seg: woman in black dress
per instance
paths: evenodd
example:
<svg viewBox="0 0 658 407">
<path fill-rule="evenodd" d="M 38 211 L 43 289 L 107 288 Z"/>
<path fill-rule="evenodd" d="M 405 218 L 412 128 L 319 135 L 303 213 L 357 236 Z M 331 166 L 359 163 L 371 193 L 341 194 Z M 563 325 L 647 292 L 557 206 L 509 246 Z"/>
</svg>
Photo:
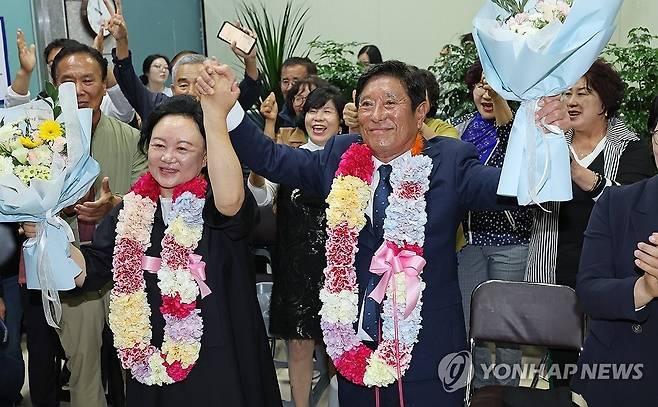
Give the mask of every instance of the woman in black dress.
<svg viewBox="0 0 658 407">
<path fill-rule="evenodd" d="M 147 148 L 149 173 L 133 186 L 133 191 L 146 190 L 139 184 L 149 182 L 154 193 L 140 196 L 154 196 L 150 209 L 155 205 L 149 246 L 141 258 L 141 265 L 134 274 L 137 282 L 143 277 L 150 316 L 151 343 L 167 363 L 152 363 L 153 355 L 145 365 L 138 357 L 128 355 L 120 339 L 137 326 L 115 318 L 133 319 L 125 304 L 116 299 L 128 291 L 118 270 L 122 267 L 122 236 L 126 236 L 125 209 L 135 208 L 135 193 L 131 192 L 102 222 L 96 230 L 92 245 L 80 251 L 71 246 L 72 257 L 83 270 L 76 280 L 76 284 L 86 290 L 93 290 L 114 277 L 113 299 L 110 305 L 110 321 L 114 334 L 114 342 L 125 366 L 130 365 L 126 389 L 128 406 L 282 406 L 276 376 L 256 295 L 254 278 L 250 270 L 247 237 L 257 221 L 256 206 L 252 196 L 245 190 L 240 165 L 229 140 L 225 118 L 217 112 L 228 111 L 224 101 L 199 91 L 201 104 L 189 96 L 176 96 L 154 109 L 142 131 L 141 146 Z M 189 280 L 193 268 L 186 255 L 177 261 L 188 266 L 165 268 L 176 260 L 162 248 L 175 246 L 163 236 L 174 236 L 173 225 L 180 219 L 202 231 L 196 238 L 199 244 L 193 251 L 205 264 L 205 283 L 212 292 L 205 296 L 200 279 Z M 179 337 L 179 343 L 193 336 L 201 344 L 193 364 L 182 362 L 170 372 L 169 367 L 175 365 L 167 358 L 177 353 L 162 343 Z M 173 311 L 167 301 L 163 274 L 168 272 L 192 282 L 192 302 L 181 299 L 185 290 L 180 289 L 178 309 Z M 170 317 L 185 307 L 187 302 L 199 311 L 203 326 L 200 339 L 193 329 L 176 331 Z M 188 209 L 177 213 L 181 189 L 195 191 L 198 210 Z M 197 189 L 185 189 L 192 182 L 204 183 L 208 181 L 206 197 Z M 162 268 L 148 268 L 146 260 L 162 260 Z M 216 87 L 232 85 L 225 80 L 217 80 Z M 166 367 L 168 376 L 154 374 Z M 171 360 L 191 360 L 179 354 Z M 175 243 L 187 247 L 186 243 L 176 237 Z M 140 223 L 139 216 L 130 218 Z M 144 369 L 151 372 L 141 377 Z M 193 213 L 199 216 L 183 217 Z"/>
<path fill-rule="evenodd" d="M 319 293 L 323 283 L 323 271 L 326 265 L 325 253 L 326 229 L 325 211 L 327 207 L 324 198 L 281 184 L 278 188 L 276 204 L 277 228 L 277 253 L 273 272 L 274 282 L 270 308 L 270 331 L 272 335 L 289 340 L 289 352 L 288 361 L 292 396 L 297 407 L 308 407 L 313 369 L 313 354 L 316 343 L 322 343 L 319 312 L 321 305 Z M 298 148 L 313 150 L 321 150 L 329 139 L 342 131 L 342 113 L 345 102 L 339 90 L 332 86 L 323 86 L 311 91 L 308 95 L 298 118 L 298 127 L 308 136 L 308 142 Z"/>
</svg>

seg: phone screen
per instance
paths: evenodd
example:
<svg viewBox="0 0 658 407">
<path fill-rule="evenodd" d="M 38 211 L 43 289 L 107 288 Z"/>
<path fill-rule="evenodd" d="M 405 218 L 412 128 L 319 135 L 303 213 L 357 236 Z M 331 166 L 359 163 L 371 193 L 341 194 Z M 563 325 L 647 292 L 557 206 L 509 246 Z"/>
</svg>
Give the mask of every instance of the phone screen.
<svg viewBox="0 0 658 407">
<path fill-rule="evenodd" d="M 223 24 L 217 36 L 219 38 L 230 44 L 235 42 L 238 49 L 247 54 L 251 52 L 257 40 L 248 34 L 227 21 L 223 23 Z"/>
</svg>

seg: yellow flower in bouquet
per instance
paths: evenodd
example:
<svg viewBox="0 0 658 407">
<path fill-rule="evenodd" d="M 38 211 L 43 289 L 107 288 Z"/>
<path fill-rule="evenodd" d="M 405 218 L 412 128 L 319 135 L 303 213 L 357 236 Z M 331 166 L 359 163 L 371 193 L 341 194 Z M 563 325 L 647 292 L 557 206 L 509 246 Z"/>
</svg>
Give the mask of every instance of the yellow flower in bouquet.
<svg viewBox="0 0 658 407">
<path fill-rule="evenodd" d="M 53 120 L 46 120 L 40 124 L 38 128 L 39 132 L 39 138 L 46 141 L 53 141 L 58 138 L 63 136 L 64 132 L 62 126 L 57 121 Z"/>
<path fill-rule="evenodd" d="M 24 136 L 20 136 L 18 139 L 22 146 L 27 147 L 25 148 L 31 149 L 35 148 L 43 144 L 43 140 L 39 138 L 34 139 L 30 137 Z"/>
</svg>

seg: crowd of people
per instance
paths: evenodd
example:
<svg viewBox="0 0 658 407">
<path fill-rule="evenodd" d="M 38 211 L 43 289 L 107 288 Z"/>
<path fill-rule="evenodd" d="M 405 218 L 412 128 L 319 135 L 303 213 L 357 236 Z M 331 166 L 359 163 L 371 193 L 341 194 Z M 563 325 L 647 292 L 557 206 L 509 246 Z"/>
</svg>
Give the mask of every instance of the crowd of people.
<svg viewBox="0 0 658 407">
<path fill-rule="evenodd" d="M 625 86 L 616 70 L 601 58 L 563 94 L 541 99 L 537 122 L 562 128 L 570 148 L 573 200 L 523 208 L 495 194 L 515 114 L 510 104 L 490 87 L 478 61 L 464 74 L 474 113 L 458 118 L 436 118 L 441 86 L 431 72 L 396 60 L 384 60 L 377 46 L 365 45 L 356 55 L 364 69 L 351 101 L 319 75 L 315 63 L 306 57 L 291 57 L 281 63 L 280 102 L 274 92 L 264 97 L 255 48 L 248 54 L 231 45 L 246 68 L 239 83 L 229 66 L 190 50 L 171 57 L 155 53 L 144 59 L 141 76 L 135 72 L 120 0 L 116 9 L 104 27 L 116 39 L 112 70 L 103 56 L 102 31 L 92 47 L 70 39 L 56 39 L 43 50 L 53 84 L 75 82 L 79 108 L 92 108 L 91 156 L 100 164 L 100 174 L 86 198 L 59 214 L 77 234 L 68 251 L 82 271 L 75 279 L 77 289 L 61 293 L 62 315 L 58 330 L 46 324 L 39 292 L 25 289 L 20 249 L 24 240 L 36 236 L 35 224 L 0 224 L 0 318 L 8 335 L 0 350 L 0 407 L 20 405 L 25 367 L 20 345 L 24 325 L 28 351 L 27 372 L 32 406 L 59 406 L 63 358 L 72 407 L 105 407 L 109 392 L 112 405 L 145 406 L 280 406 L 282 402 L 267 334 L 287 341 L 291 394 L 296 407 L 309 406 L 316 352 L 327 352 L 334 362 L 327 370 L 337 378 L 340 405 L 461 406 L 464 391 L 447 392 L 436 373 L 444 356 L 467 348 L 471 294 L 478 285 L 491 279 L 565 285 L 574 288 L 591 322 L 579 363 L 644 363 L 641 380 L 563 380 L 555 385 L 571 386 L 593 406 L 646 405 L 658 399 L 655 383 L 658 378 L 656 303 L 658 296 L 658 177 L 658 98 L 654 100 L 647 129 L 652 145 L 626 127 L 619 113 Z M 382 277 L 371 273 L 371 262 L 395 242 L 396 230 L 408 239 L 396 250 L 413 252 L 424 264 L 418 308 L 404 317 L 421 318 L 410 348 L 390 350 L 410 352 L 403 371 L 397 370 L 398 385 L 365 386 L 375 375 L 334 350 L 348 342 L 380 353 L 387 334 L 386 302 L 373 299 Z M 257 299 L 250 247 L 252 234 L 259 221 L 258 206 L 271 209 L 277 228 L 269 327 L 266 331 Z M 19 67 L 4 104 L 15 107 L 30 101 L 29 82 L 36 63 L 35 49 L 17 32 Z M 474 387 L 518 384 L 518 377 L 507 380 L 485 379 L 482 366 L 491 364 L 492 352 L 481 343 L 474 352 Z M 407 194 L 417 205 L 401 210 L 396 185 L 404 175 L 424 186 L 424 195 Z M 495 350 L 495 363 L 521 364 L 519 346 L 501 344 Z M 353 286 L 354 301 L 331 305 L 331 288 Z M 551 348 L 551 360 L 558 365 L 577 362 L 580 355 Z M 332 331 L 349 317 L 350 335 Z M 262 127 L 245 113 L 258 105 Z M 407 232 L 398 217 L 409 220 L 417 232 Z M 413 234 L 421 233 L 417 245 L 408 244 Z M 339 189 L 351 177 L 349 191 Z M 108 375 L 118 390 L 109 390 Z"/>
</svg>

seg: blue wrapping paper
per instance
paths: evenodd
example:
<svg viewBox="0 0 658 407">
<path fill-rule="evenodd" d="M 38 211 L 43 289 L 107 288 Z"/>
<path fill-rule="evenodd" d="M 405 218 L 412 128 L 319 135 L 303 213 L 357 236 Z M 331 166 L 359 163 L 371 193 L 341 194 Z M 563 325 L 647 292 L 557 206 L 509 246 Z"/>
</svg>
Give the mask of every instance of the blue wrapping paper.
<svg viewBox="0 0 658 407">
<path fill-rule="evenodd" d="M 24 244 L 24 256 L 28 289 L 41 289 L 46 319 L 51 326 L 56 326 L 61 316 L 61 305 L 59 301 L 58 290 L 69 290 L 75 287 L 74 278 L 82 271 L 69 257 L 69 243 L 74 238 L 71 229 L 57 214 L 65 208 L 74 204 L 88 192 L 99 173 L 99 165 L 90 155 L 92 114 L 91 109 L 78 109 L 74 83 L 64 83 L 59 88 L 59 96 L 62 112 L 57 121 L 65 123 L 68 161 L 66 167 L 54 169 L 50 180 L 41 180 L 33 179 L 28 187 L 13 174 L 0 177 L 0 222 L 37 222 L 37 237 L 29 239 Z M 8 122 L 24 116 L 29 109 L 43 109 L 43 101 L 39 101 L 3 110 L 0 114 Z"/>
<path fill-rule="evenodd" d="M 568 146 L 561 130 L 551 126 L 550 133 L 546 133 L 536 125 L 534 118 L 537 99 L 562 93 L 581 78 L 599 56 L 615 29 L 615 22 L 622 0 L 575 0 L 569 14 L 564 22 L 550 24 L 532 36 L 522 37 L 501 27 L 497 17 L 507 18 L 508 14 L 489 0 L 473 19 L 473 34 L 485 77 L 490 86 L 505 99 L 524 102 L 515 117 L 498 188 L 499 195 L 516 197 L 521 205 L 554 201 L 569 201 L 572 197 Z M 538 0 L 529 0 L 525 10 L 533 9 Z"/>
</svg>

